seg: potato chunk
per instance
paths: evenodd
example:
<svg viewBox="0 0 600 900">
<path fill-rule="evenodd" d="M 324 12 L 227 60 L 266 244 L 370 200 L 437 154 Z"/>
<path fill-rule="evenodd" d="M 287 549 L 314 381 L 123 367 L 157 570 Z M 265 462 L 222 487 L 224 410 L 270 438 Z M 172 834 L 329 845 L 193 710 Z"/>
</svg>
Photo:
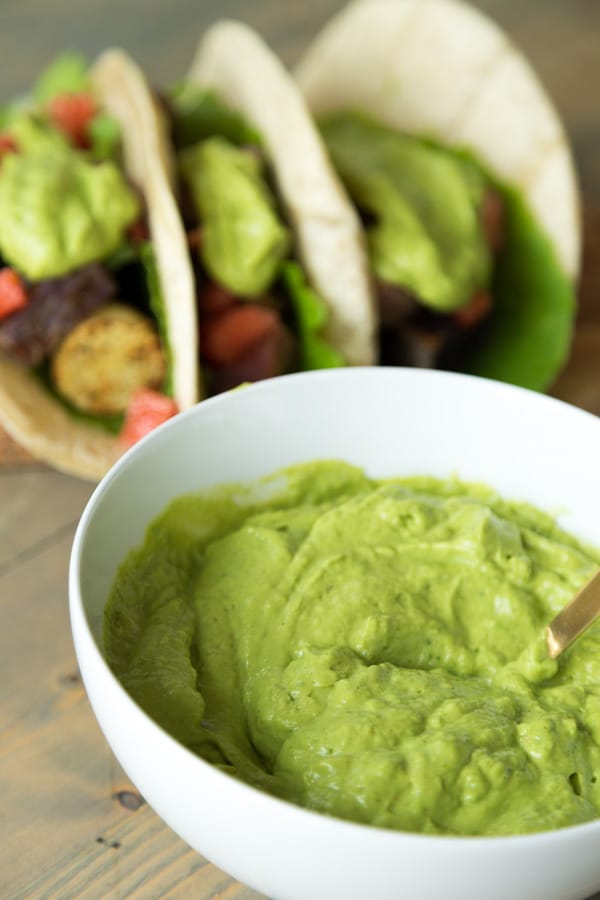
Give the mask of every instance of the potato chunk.
<svg viewBox="0 0 600 900">
<path fill-rule="evenodd" d="M 136 310 L 116 302 L 104 307 L 77 325 L 60 344 L 52 360 L 51 375 L 57 390 L 77 409 L 90 414 L 113 414 L 125 411 L 133 392 L 143 387 L 161 389 L 166 375 L 166 358 L 153 323 Z"/>
</svg>

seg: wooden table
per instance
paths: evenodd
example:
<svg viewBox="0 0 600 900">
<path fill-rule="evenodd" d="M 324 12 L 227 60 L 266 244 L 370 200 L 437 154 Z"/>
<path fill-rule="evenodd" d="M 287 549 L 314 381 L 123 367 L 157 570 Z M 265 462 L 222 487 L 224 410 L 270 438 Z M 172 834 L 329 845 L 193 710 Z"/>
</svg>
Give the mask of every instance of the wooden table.
<svg viewBox="0 0 600 900">
<path fill-rule="evenodd" d="M 120 770 L 95 722 L 77 672 L 67 613 L 67 563 L 75 527 L 92 487 L 32 461 L 23 462 L 9 445 L 0 447 L 0 598 L 0 898 L 180 898 L 248 900 L 259 896 L 231 879 L 188 848 L 154 814 Z M 205 0 L 204 4 L 187 0 L 88 0 L 84 5 L 72 0 L 4 0 L 0 5 L 0 57 L 2 61 L 1 100 L 26 89 L 39 68 L 59 50 L 72 45 L 92 55 L 110 44 L 121 44 L 138 58 L 156 83 L 167 83 L 183 74 L 203 27 L 221 15 L 243 18 L 262 32 L 290 63 L 310 36 L 340 4 L 337 0 L 308 0 L 303 4 L 278 3 L 274 0 Z M 600 300 L 594 285 L 600 285 L 600 217 L 592 209 L 600 204 L 600 106 L 596 97 L 600 76 L 600 4 L 594 0 L 481 0 L 476 4 L 497 17 L 530 56 L 556 101 L 574 142 L 588 214 L 587 276 L 571 361 L 554 389 L 556 395 L 600 415 Z"/>
</svg>

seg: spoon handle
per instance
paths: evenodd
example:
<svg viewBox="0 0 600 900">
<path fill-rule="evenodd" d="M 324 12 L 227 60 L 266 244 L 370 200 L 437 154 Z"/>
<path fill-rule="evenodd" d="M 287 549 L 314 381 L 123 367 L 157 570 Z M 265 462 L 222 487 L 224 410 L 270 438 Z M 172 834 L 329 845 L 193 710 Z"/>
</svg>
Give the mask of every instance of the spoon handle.
<svg viewBox="0 0 600 900">
<path fill-rule="evenodd" d="M 553 620 L 546 630 L 546 640 L 550 657 L 554 659 L 591 625 L 600 614 L 600 569 L 584 586 Z"/>
</svg>

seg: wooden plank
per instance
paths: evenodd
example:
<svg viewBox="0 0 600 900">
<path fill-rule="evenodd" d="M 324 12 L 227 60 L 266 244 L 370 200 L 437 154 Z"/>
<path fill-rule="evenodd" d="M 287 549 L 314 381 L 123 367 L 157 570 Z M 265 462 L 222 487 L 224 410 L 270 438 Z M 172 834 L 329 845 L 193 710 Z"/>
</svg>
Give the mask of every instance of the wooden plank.
<svg viewBox="0 0 600 900">
<path fill-rule="evenodd" d="M 3 624 L 0 634 L 0 657 L 4 669 L 0 687 L 0 793 L 4 818 L 0 818 L 0 893 L 1 897 L 32 898 L 59 897 L 63 900 L 114 897 L 207 897 L 251 900 L 260 896 L 237 883 L 193 851 L 170 830 L 143 801 L 117 764 L 95 721 L 78 674 L 69 627 L 66 590 L 68 560 L 74 526 L 70 526 L 56 543 L 40 548 L 33 565 L 16 562 L 0 576 Z M 46 504 L 60 499 L 62 484 L 55 478 L 45 496 Z M 70 498 L 72 514 L 77 500 Z"/>
<path fill-rule="evenodd" d="M 40 463 L 18 468 L 16 463 L 0 467 L 0 575 L 10 567 L 24 565 L 42 550 L 58 540 L 63 534 L 72 532 L 94 487 L 88 482 L 81 481 L 52 470 Z M 20 473 L 17 490 L 12 486 L 16 472 Z"/>
</svg>

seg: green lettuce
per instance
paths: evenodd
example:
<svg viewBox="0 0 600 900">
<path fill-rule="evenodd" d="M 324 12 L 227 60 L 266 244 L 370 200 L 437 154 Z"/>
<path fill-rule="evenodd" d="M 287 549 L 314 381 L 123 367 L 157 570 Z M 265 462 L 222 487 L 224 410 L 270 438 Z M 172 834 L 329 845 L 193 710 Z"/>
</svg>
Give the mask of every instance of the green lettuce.
<svg viewBox="0 0 600 900">
<path fill-rule="evenodd" d="M 88 71 L 88 64 L 84 56 L 74 51 L 70 50 L 62 53 L 51 62 L 38 78 L 32 90 L 33 97 L 39 105 L 44 105 L 58 95 L 65 93 L 78 93 L 90 90 L 90 81 Z"/>
<path fill-rule="evenodd" d="M 153 247 L 150 242 L 145 242 L 140 246 L 139 258 L 144 270 L 150 308 L 155 318 L 160 339 L 167 361 L 165 382 L 162 388 L 163 392 L 169 396 L 173 397 L 173 370 L 174 366 L 173 351 L 165 306 L 165 301 L 159 276 L 159 272 Z"/>
<path fill-rule="evenodd" d="M 321 334 L 328 318 L 328 310 L 325 302 L 307 283 L 302 269 L 299 264 L 293 261 L 287 261 L 282 265 L 281 276 L 295 314 L 296 324 L 296 334 L 299 342 L 300 358 L 300 370 L 307 370 L 340 367 L 345 365 L 344 357 L 326 342 Z"/>
<path fill-rule="evenodd" d="M 496 264 L 492 283 L 493 309 L 482 339 L 468 354 L 461 369 L 469 373 L 515 384 L 541 392 L 548 389 L 569 356 L 576 311 L 576 300 L 573 286 L 561 267 L 551 242 L 540 227 L 520 193 L 506 187 L 498 186 L 504 201 L 504 245 Z"/>
<path fill-rule="evenodd" d="M 87 132 L 89 143 L 89 153 L 95 161 L 111 160 L 119 160 L 121 149 L 121 136 L 120 127 L 116 119 L 104 112 L 100 112 L 91 120 Z"/>
<path fill-rule="evenodd" d="M 174 140 L 178 149 L 190 146 L 209 137 L 220 136 L 239 146 L 248 144 L 261 145 L 260 135 L 245 120 L 242 116 L 222 103 L 216 94 L 192 84 L 184 83 L 173 88 L 167 97 L 173 113 L 174 123 Z"/>
</svg>

